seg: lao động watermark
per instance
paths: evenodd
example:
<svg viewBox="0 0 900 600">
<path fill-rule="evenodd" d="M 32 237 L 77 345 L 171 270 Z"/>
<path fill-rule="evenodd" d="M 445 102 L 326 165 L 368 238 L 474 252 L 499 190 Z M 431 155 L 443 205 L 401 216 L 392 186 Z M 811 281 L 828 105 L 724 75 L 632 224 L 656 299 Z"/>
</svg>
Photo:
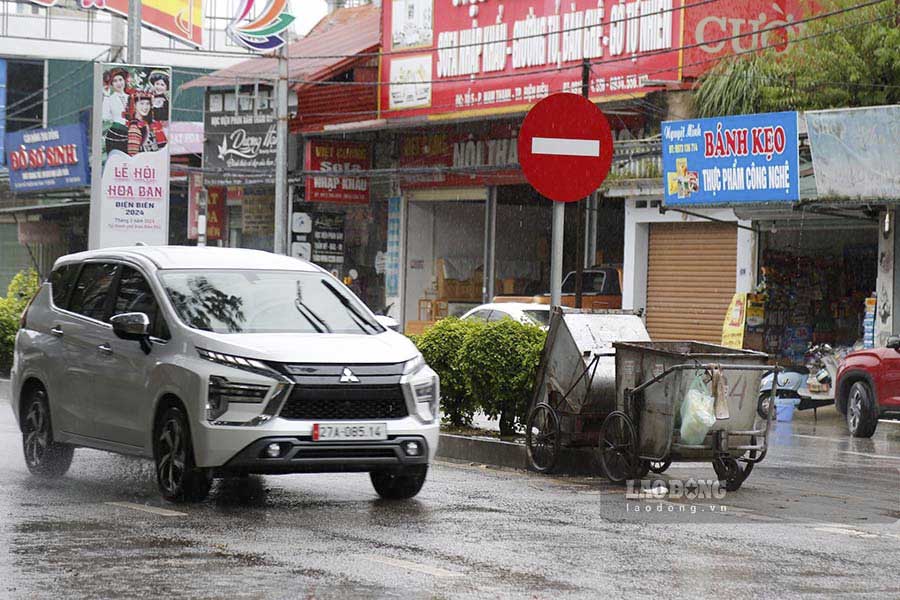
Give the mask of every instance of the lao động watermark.
<svg viewBox="0 0 900 600">
<path fill-rule="evenodd" d="M 626 500 L 681 500 L 694 501 L 723 500 L 727 494 L 725 484 L 715 479 L 659 479 L 626 480 Z"/>
</svg>

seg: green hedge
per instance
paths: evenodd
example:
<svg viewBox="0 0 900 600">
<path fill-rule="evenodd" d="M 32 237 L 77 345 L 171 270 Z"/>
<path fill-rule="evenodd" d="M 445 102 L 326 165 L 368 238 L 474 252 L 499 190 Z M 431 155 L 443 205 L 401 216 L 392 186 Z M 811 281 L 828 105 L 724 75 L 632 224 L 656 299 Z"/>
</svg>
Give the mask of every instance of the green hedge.
<svg viewBox="0 0 900 600">
<path fill-rule="evenodd" d="M 546 335 L 539 327 L 520 323 L 511 319 L 488 323 L 447 318 L 441 321 L 414 340 L 427 362 L 441 377 L 441 403 L 445 422 L 457 426 L 468 425 L 476 411 L 480 410 L 493 418 L 499 417 L 501 435 L 512 435 L 518 426 L 524 423 L 529 402 L 532 393 L 534 377 Z"/>
<path fill-rule="evenodd" d="M 8 288 L 6 297 L 0 297 L 0 373 L 7 373 L 11 366 L 15 339 L 19 326 L 21 315 L 28 303 L 40 288 L 40 282 L 37 273 L 33 270 L 19 272 L 13 279 Z"/>
</svg>

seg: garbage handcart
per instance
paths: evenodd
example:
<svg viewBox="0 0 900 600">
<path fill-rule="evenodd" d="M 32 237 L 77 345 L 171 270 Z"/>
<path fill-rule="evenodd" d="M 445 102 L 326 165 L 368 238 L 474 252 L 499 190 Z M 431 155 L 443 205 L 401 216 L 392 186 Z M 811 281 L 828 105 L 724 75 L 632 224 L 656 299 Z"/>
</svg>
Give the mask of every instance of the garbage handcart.
<svg viewBox="0 0 900 600">
<path fill-rule="evenodd" d="M 567 311 L 554 307 L 551 312 L 548 333 L 538 370 L 526 428 L 526 443 L 532 468 L 540 472 L 549 472 L 555 467 L 562 447 L 597 447 L 603 420 L 616 409 L 615 352 L 613 342 L 625 340 L 650 340 L 641 317 L 632 312 L 611 310 L 587 312 Z"/>
<path fill-rule="evenodd" d="M 613 341 L 594 345 L 590 351 L 575 343 L 568 322 L 579 318 L 553 310 L 547 341 L 538 371 L 536 388 L 526 429 L 526 444 L 533 469 L 546 472 L 554 467 L 562 446 L 595 446 L 603 474 L 613 482 L 645 477 L 650 470 L 662 474 L 672 462 L 711 462 L 726 491 L 737 491 L 755 464 L 765 459 L 768 443 L 768 425 L 772 420 L 772 410 L 765 420 L 757 419 L 757 396 L 762 373 L 772 370 L 766 354 L 691 341 L 649 342 L 645 331 L 620 329 L 604 334 Z M 680 435 L 680 407 L 696 376 L 714 388 L 716 419 L 699 443 L 686 443 Z M 627 342 L 623 334 L 637 335 Z M 597 326 L 589 330 L 596 337 Z"/>
</svg>

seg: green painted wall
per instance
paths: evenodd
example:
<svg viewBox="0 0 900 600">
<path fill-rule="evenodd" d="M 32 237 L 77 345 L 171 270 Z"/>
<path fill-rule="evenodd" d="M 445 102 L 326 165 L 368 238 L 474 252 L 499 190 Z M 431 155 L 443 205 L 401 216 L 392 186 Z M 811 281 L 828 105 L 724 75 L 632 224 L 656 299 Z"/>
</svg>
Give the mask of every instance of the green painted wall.
<svg viewBox="0 0 900 600">
<path fill-rule="evenodd" d="M 51 126 L 78 123 L 81 117 L 88 123 L 92 102 L 93 63 L 84 61 L 49 60 L 47 73 L 48 77 L 48 122 Z M 172 119 L 176 121 L 202 121 L 204 89 L 198 88 L 182 91 L 178 87 L 202 75 L 208 74 L 212 70 L 174 67 L 174 79 L 172 104 L 173 108 Z M 89 116 L 79 117 L 84 111 Z"/>
<path fill-rule="evenodd" d="M 8 286 L 14 276 L 20 271 L 31 267 L 32 263 L 27 250 L 25 246 L 18 244 L 18 226 L 14 223 L 0 223 L 0 259 L 0 296 L 6 296 Z"/>
</svg>

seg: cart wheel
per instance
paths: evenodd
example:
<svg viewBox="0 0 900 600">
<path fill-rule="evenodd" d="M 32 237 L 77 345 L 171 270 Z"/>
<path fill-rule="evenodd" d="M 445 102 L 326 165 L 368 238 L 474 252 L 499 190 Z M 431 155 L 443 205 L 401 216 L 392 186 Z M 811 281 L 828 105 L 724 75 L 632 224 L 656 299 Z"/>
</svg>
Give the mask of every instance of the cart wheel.
<svg viewBox="0 0 900 600">
<path fill-rule="evenodd" d="M 623 412 L 615 411 L 605 418 L 601 427 L 600 434 L 599 458 L 605 476 L 612 482 L 621 483 L 637 474 L 640 467 L 640 462 L 637 456 L 637 437 L 630 419 Z"/>
<path fill-rule="evenodd" d="M 664 460 L 660 461 L 649 461 L 649 470 L 657 474 L 662 474 L 668 469 L 672 462 L 672 458 L 668 457 Z"/>
<path fill-rule="evenodd" d="M 739 463 L 736 459 L 727 456 L 714 459 L 712 465 L 720 481 L 726 491 L 737 491 L 750 473 L 752 469 L 752 463 Z"/>
<path fill-rule="evenodd" d="M 556 464 L 559 455 L 560 445 L 560 424 L 558 416 L 554 410 L 546 403 L 539 403 L 530 415 L 526 430 L 526 444 L 529 458 L 532 468 L 536 471 L 542 473 L 550 472 Z"/>
</svg>

